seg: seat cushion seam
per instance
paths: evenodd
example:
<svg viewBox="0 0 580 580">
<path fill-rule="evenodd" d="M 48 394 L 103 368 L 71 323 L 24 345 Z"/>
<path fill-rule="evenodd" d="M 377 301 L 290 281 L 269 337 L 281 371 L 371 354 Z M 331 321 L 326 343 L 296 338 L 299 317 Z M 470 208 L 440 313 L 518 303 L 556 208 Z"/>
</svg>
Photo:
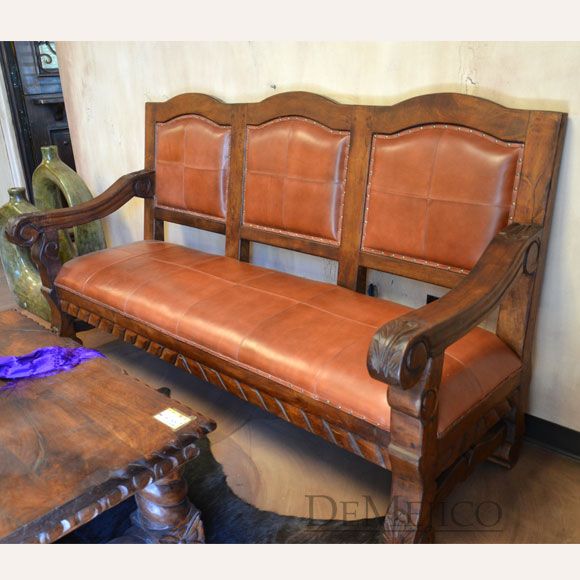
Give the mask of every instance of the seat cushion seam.
<svg viewBox="0 0 580 580">
<path fill-rule="evenodd" d="M 198 271 L 192 266 L 169 260 L 165 259 L 166 260 L 156 257 L 150 258 L 155 261 L 173 265 L 178 265 L 183 268 Z M 205 264 L 216 260 L 222 256 L 214 256 L 208 254 L 208 258 L 200 261 L 199 264 Z"/>
<path fill-rule="evenodd" d="M 307 302 L 318 297 L 325 293 L 335 290 L 337 287 L 328 283 L 311 280 L 294 275 L 269 269 L 265 272 L 238 282 L 232 282 L 227 279 L 199 269 L 194 265 L 191 266 L 180 264 L 182 267 L 222 280 L 230 282 L 241 287 L 246 287 L 278 297 L 288 299 L 336 317 L 353 322 L 364 325 L 370 328 L 378 328 L 383 324 L 392 318 L 386 319 L 374 324 L 363 322 L 347 316 L 333 312 L 325 308 Z M 283 294 L 279 294 L 269 290 L 248 285 L 248 282 L 270 275 L 276 274 L 283 274 L 296 279 L 314 283 L 315 284 L 327 284 L 328 286 L 307 299 L 309 301 L 295 299 Z M 216 256 L 199 263 L 204 264 L 214 260 L 225 258 L 225 256 Z M 156 258 L 151 259 L 171 264 L 176 263 Z M 255 266 L 247 264 L 254 267 L 261 268 L 260 266 Z M 386 305 L 390 302 L 384 301 Z"/>
<path fill-rule="evenodd" d="M 131 297 L 139 290 L 151 282 L 151 280 L 147 279 L 140 283 L 131 291 L 128 294 L 125 298 L 123 307 L 123 311 L 126 311 L 128 302 Z M 170 275 L 183 269 L 177 264 L 173 264 L 174 269 L 169 272 L 165 272 L 163 275 L 165 276 Z"/>
<path fill-rule="evenodd" d="M 133 259 L 134 255 L 129 255 L 128 257 L 120 259 L 114 262 L 107 264 L 93 272 L 85 279 L 82 285 L 82 290 L 84 291 L 86 287 L 88 282 L 92 280 L 97 274 L 104 272 L 108 269 L 119 264 L 126 262 Z"/>
<path fill-rule="evenodd" d="M 136 254 L 131 253 L 126 257 L 107 264 L 93 272 L 90 275 L 83 283 L 82 288 L 84 290 L 88 281 L 92 279 L 97 274 L 104 271 L 109 267 L 122 263 L 128 260 L 142 256 L 149 252 L 143 251 L 143 252 Z M 114 248 L 110 248 L 99 251 L 99 255 L 102 255 L 106 253 L 111 250 L 124 251 L 122 252 L 128 253 L 125 249 L 129 245 L 127 245 Z M 77 258 L 89 258 L 92 254 L 92 253 L 77 257 Z M 154 252 L 162 251 L 165 248 L 160 248 Z M 138 245 L 143 242 L 139 242 L 134 245 Z M 67 263 L 70 264 L 74 261 L 72 260 Z M 165 244 L 164 241 L 160 243 Z M 82 261 L 88 261 L 87 259 Z"/>
<path fill-rule="evenodd" d="M 342 353 L 360 340 L 362 343 L 362 339 L 355 339 L 346 345 L 341 348 L 338 352 L 326 359 L 316 373 L 314 379 L 314 388 L 316 393 L 318 393 L 319 378 L 321 373 L 326 369 L 328 365 L 332 363 L 335 359 L 339 357 Z M 386 398 L 388 385 L 384 382 L 385 390 L 385 396 Z M 374 379 L 371 376 L 371 380 L 377 380 Z M 370 340 L 369 342 L 369 348 L 370 346 Z"/>
<path fill-rule="evenodd" d="M 190 265 L 179 264 L 184 268 L 221 280 L 234 284 L 238 285 L 244 283 L 244 281 L 240 282 L 234 282 L 228 279 L 206 271 L 197 268 L 196 265 L 188 266 Z M 226 256 L 212 256 L 210 259 L 201 261 L 199 264 L 203 264 L 220 259 L 226 259 Z M 271 273 L 269 270 L 268 272 L 257 275 L 247 279 L 248 281 L 265 276 Z M 170 262 L 166 260 L 162 260 L 158 258 L 151 258 L 154 260 L 172 264 L 175 262 Z"/>
<path fill-rule="evenodd" d="M 248 285 L 247 282 L 241 282 L 237 284 L 253 290 L 254 290 L 266 293 L 267 294 L 281 298 L 285 298 L 301 304 L 308 305 L 302 300 L 292 298 L 286 295 L 277 293 L 266 289 Z M 329 290 L 324 290 L 317 294 L 312 297 L 313 298 Z M 270 271 L 267 275 L 275 274 L 280 272 L 274 271 Z M 288 275 L 302 280 L 303 278 L 295 276 L 288 274 Z M 250 279 L 254 281 L 254 278 Z"/>
<path fill-rule="evenodd" d="M 247 339 L 265 323 L 279 315 L 280 315 L 295 307 L 300 302 L 294 301 L 294 303 L 286 307 L 280 311 L 267 317 L 267 318 L 262 320 L 249 331 L 240 342 L 238 346 L 237 353 L 237 359 L 239 362 L 239 357 L 240 351 L 243 345 Z"/>
</svg>

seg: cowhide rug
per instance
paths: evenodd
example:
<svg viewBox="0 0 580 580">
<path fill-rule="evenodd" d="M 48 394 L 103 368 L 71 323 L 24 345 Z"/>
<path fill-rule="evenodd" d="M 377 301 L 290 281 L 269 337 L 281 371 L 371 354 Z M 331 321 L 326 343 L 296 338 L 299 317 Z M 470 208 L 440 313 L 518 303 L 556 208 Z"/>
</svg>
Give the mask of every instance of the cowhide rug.
<svg viewBox="0 0 580 580">
<path fill-rule="evenodd" d="M 318 520 L 281 515 L 256 508 L 239 498 L 229 487 L 221 465 L 213 457 L 209 441 L 205 439 L 200 442 L 201 453 L 199 457 L 186 466 L 185 475 L 189 488 L 189 498 L 200 510 L 204 525 L 207 543 L 379 543 L 384 518 L 350 521 Z M 123 535 L 130 525 L 129 516 L 136 507 L 135 501 L 131 498 L 65 537 L 61 543 L 105 543 Z"/>
</svg>

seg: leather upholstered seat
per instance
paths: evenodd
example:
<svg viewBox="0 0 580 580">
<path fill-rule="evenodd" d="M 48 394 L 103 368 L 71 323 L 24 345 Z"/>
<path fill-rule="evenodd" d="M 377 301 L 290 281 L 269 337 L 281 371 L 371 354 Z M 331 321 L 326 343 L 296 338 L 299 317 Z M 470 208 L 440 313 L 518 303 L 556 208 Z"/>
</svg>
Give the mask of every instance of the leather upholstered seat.
<svg viewBox="0 0 580 580">
<path fill-rule="evenodd" d="M 380 325 L 410 310 L 395 303 L 365 296 L 341 287 L 309 280 L 164 242 L 144 241 L 83 256 L 66 263 L 56 279 L 57 287 L 139 320 L 168 334 L 313 397 L 327 402 L 384 429 L 389 429 L 390 416 L 384 384 L 370 377 L 366 367 L 367 353 L 372 337 Z M 458 419 L 493 391 L 498 384 L 521 367 L 520 359 L 494 334 L 477 327 L 446 350 L 440 394 L 439 434 L 443 433 Z"/>
</svg>

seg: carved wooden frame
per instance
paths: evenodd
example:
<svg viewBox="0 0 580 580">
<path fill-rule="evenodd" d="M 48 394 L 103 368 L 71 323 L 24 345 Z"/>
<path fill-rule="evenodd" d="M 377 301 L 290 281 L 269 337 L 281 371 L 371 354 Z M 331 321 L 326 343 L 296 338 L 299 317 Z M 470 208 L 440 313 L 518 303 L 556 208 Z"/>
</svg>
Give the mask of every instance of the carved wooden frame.
<svg viewBox="0 0 580 580">
<path fill-rule="evenodd" d="M 171 443 L 151 456 L 131 464 L 125 469 L 116 473 L 98 490 L 98 494 L 77 499 L 63 505 L 59 509 L 10 535 L 2 538 L 2 543 L 52 543 L 135 494 L 140 510 L 138 523 L 142 540 L 150 543 L 154 541 L 164 543 L 192 543 L 203 542 L 203 531 L 198 514 L 190 513 L 194 509 L 186 498 L 187 489 L 181 479 L 179 468 L 199 455 L 198 440 L 214 429 L 216 424 L 208 422 L 197 428 L 195 433 L 187 432 L 177 435 Z M 165 520 L 158 531 L 146 517 L 151 512 L 160 519 L 162 507 L 154 503 L 159 501 L 158 488 L 170 482 L 177 482 L 179 488 L 177 492 L 187 509 L 186 514 L 172 514 L 170 520 L 182 515 L 182 521 L 187 522 L 183 530 L 178 526 L 169 526 Z M 170 490 L 168 494 L 172 500 L 176 494 Z"/>
<path fill-rule="evenodd" d="M 61 334 L 74 335 L 72 321 L 77 318 L 104 329 L 283 418 L 393 471 L 392 501 L 384 524 L 386 542 L 415 542 L 432 540 L 431 509 L 482 460 L 491 458 L 509 467 L 519 455 L 530 380 L 532 344 L 566 120 L 564 113 L 509 109 L 477 97 L 447 93 L 420 96 L 392 106 L 343 105 L 309 93 L 284 93 L 257 103 L 227 104 L 207 95 L 184 94 L 163 103 L 146 103 L 146 170 L 122 178 L 94 201 L 73 208 L 20 217 L 9 225 L 6 235 L 16 243 L 29 246 L 42 275 L 44 293 L 52 307 L 54 325 Z M 165 334 L 52 285 L 59 269 L 57 230 L 104 217 L 134 196 L 145 198 L 145 238 L 163 240 L 165 220 L 226 234 L 226 255 L 248 262 L 251 240 L 338 260 L 338 285 L 364 292 L 368 267 L 452 288 L 442 299 L 385 324 L 375 335 L 369 349 L 369 373 L 384 383 L 392 413 L 390 433 L 337 409 L 194 348 Z M 473 270 L 468 275 L 361 251 L 365 195 L 373 134 L 393 134 L 407 128 L 434 123 L 452 124 L 472 128 L 502 140 L 524 143 L 525 151 L 513 223 L 495 237 Z M 351 134 L 341 246 L 244 228 L 241 223 L 245 127 L 249 124 L 259 124 L 282 116 L 301 116 Z M 157 207 L 154 192 L 155 124 L 186 114 L 196 114 L 232 128 L 230 166 L 226 223 Z M 500 305 L 497 333 L 522 359 L 522 368 L 496 388 L 493 393 L 441 435 L 437 434 L 438 392 L 445 349 L 479 323 L 491 309 Z"/>
</svg>

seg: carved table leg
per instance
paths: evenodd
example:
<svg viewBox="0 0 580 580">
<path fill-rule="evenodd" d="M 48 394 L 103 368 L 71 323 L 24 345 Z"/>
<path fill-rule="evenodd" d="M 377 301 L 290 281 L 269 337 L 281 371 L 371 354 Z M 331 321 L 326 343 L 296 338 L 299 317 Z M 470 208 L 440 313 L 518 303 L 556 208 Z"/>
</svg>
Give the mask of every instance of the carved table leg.
<svg viewBox="0 0 580 580">
<path fill-rule="evenodd" d="M 138 528 L 136 535 L 147 543 L 204 543 L 204 533 L 199 511 L 191 503 L 187 496 L 187 485 L 178 468 L 167 476 L 148 486 L 135 495 L 138 508 L 132 515 L 133 524 Z"/>
</svg>

